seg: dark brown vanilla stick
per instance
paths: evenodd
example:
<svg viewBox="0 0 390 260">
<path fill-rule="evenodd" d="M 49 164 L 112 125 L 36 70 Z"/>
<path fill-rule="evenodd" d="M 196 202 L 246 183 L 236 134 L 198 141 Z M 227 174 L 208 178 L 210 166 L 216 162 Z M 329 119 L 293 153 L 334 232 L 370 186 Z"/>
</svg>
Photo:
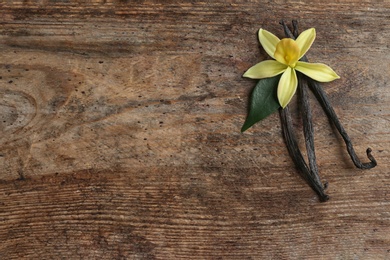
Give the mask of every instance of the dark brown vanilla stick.
<svg viewBox="0 0 390 260">
<path fill-rule="evenodd" d="M 324 192 L 324 188 L 321 182 L 320 182 L 314 177 L 316 174 L 312 172 L 307 165 L 303 156 L 300 150 L 294 133 L 292 124 L 291 117 L 288 106 L 283 109 L 281 107 L 279 111 L 284 138 L 286 142 L 289 153 L 300 173 L 302 177 L 317 194 L 322 202 L 327 201 L 330 197 Z"/>
<path fill-rule="evenodd" d="M 295 40 L 297 37 L 293 35 L 293 34 L 288 27 L 284 21 L 285 20 L 281 20 L 280 23 L 283 26 L 284 32 L 286 36 L 286 37 L 291 38 Z M 293 30 L 296 35 L 298 35 L 298 24 L 296 20 L 293 20 L 293 25 L 294 29 Z"/>
<path fill-rule="evenodd" d="M 299 171 L 300 174 L 318 195 L 321 201 L 326 201 L 330 198 L 325 194 L 324 187 L 319 176 L 314 147 L 314 132 L 312 124 L 311 113 L 307 90 L 307 81 L 303 74 L 297 72 L 298 80 L 298 90 L 300 93 L 299 98 L 300 98 L 299 102 L 301 106 L 306 148 L 308 157 L 309 167 L 308 167 L 304 158 L 298 146 L 291 121 L 291 117 L 287 106 L 284 110 L 280 110 L 280 115 L 282 123 L 282 127 L 284 136 L 290 155 Z M 298 29 L 296 25 L 294 27 L 294 34 L 298 35 Z M 288 38 L 291 34 L 291 31 L 285 31 Z M 285 24 L 282 23 L 285 28 Z"/>
<path fill-rule="evenodd" d="M 329 100 L 325 92 L 319 83 L 311 79 L 308 79 L 308 82 L 311 89 L 316 96 L 328 117 L 332 122 L 342 137 L 347 147 L 347 150 L 354 164 L 357 168 L 364 169 L 370 169 L 378 165 L 375 159 L 371 153 L 372 151 L 369 147 L 366 151 L 367 157 L 371 161 L 363 164 L 357 156 L 352 144 L 351 140 L 343 127 L 340 122 L 334 110 L 331 105 Z M 287 36 L 294 39 L 296 38 L 291 32 L 287 26 L 284 21 L 281 21 L 286 35 Z M 295 19 L 293 22 L 294 32 L 297 32 L 297 22 Z M 303 56 L 301 60 L 308 62 L 307 56 Z"/>
<path fill-rule="evenodd" d="M 298 79 L 299 103 L 301 108 L 303 127 L 304 132 L 305 142 L 307 153 L 309 166 L 314 179 L 320 184 L 322 185 L 320 178 L 318 169 L 316 161 L 315 149 L 314 144 L 314 131 L 312 121 L 312 116 L 311 111 L 308 94 L 308 90 L 307 81 L 305 77 L 301 73 L 297 73 Z"/>
<path fill-rule="evenodd" d="M 318 167 L 316 161 L 315 149 L 314 144 L 314 130 L 312 122 L 312 116 L 309 99 L 308 92 L 307 77 L 297 71 L 298 83 L 298 87 L 300 102 L 299 102 L 301 109 L 305 142 L 307 153 L 309 165 L 311 171 L 314 175 L 313 177 L 318 183 L 322 185 L 319 174 Z M 297 21 L 293 21 L 293 34 L 296 39 L 299 34 L 298 25 Z"/>
<path fill-rule="evenodd" d="M 351 140 L 347 133 L 341 124 L 333 108 L 332 107 L 326 94 L 319 83 L 312 80 L 310 80 L 309 85 L 312 91 L 316 96 L 319 102 L 323 108 L 327 115 L 331 120 L 342 137 L 347 147 L 347 150 L 354 164 L 357 168 L 364 169 L 369 169 L 374 168 L 377 164 L 376 159 L 371 155 L 372 150 L 369 148 L 366 149 L 367 157 L 371 161 L 363 164 L 357 156 L 352 144 Z"/>
</svg>

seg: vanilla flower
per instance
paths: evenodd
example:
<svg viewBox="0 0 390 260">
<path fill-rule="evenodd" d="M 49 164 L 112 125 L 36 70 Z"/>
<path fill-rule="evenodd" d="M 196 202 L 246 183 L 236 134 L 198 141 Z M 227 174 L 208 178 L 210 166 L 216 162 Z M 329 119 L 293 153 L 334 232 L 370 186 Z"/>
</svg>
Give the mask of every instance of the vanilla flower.
<svg viewBox="0 0 390 260">
<path fill-rule="evenodd" d="M 316 33 L 314 28 L 303 31 L 296 40 L 285 38 L 281 40 L 273 34 L 263 29 L 259 29 L 259 41 L 269 56 L 276 60 L 269 60 L 263 61 L 253 66 L 245 72 L 244 77 L 259 79 L 272 77 L 283 73 L 279 81 L 277 91 L 277 96 L 280 104 L 283 108 L 287 106 L 295 93 L 297 88 L 298 82 L 296 70 L 315 80 L 321 82 L 329 82 L 339 78 L 339 76 L 327 65 L 319 63 L 311 63 L 300 61 L 300 60 L 310 48 L 315 38 Z"/>
</svg>

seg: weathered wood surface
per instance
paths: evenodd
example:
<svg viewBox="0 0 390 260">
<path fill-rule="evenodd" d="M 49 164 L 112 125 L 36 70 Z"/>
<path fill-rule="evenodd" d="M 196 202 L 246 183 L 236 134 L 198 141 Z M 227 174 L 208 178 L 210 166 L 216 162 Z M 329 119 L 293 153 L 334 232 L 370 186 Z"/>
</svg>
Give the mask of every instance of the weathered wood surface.
<svg viewBox="0 0 390 260">
<path fill-rule="evenodd" d="M 349 0 L 330 3 L 323 1 L 131 1 L 2 1 L 0 5 L 0 164 L 0 259 L 336 259 L 390 259 L 390 184 L 389 157 L 390 131 L 389 116 L 390 106 L 389 83 L 390 2 Z M 267 57 L 257 41 L 256 32 L 261 27 L 284 36 L 278 21 L 299 18 L 301 28 L 317 27 L 317 39 L 308 54 L 310 60 L 329 64 L 342 78 L 324 86 L 342 122 L 352 138 L 359 156 L 365 160 L 365 148 L 371 147 L 379 165 L 374 169 L 364 172 L 353 167 L 340 137 L 333 130 L 317 102 L 312 101 L 315 123 L 317 155 L 321 176 L 329 182 L 330 201 L 321 203 L 295 170 L 282 138 L 278 114 L 273 115 L 244 134 L 238 132 L 246 116 L 247 97 L 256 82 L 240 77 L 247 68 Z"/>
</svg>

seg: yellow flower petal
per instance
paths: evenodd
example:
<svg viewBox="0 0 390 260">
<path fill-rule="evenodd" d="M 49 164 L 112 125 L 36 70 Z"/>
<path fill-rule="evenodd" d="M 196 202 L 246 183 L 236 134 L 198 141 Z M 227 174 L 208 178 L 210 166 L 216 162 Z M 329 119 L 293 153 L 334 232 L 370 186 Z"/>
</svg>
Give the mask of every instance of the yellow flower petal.
<svg viewBox="0 0 390 260">
<path fill-rule="evenodd" d="M 259 63 L 255 65 L 250 68 L 244 73 L 243 77 L 246 77 L 256 79 L 266 78 L 275 76 L 285 71 L 287 66 L 280 63 L 274 60 L 268 60 Z"/>
<path fill-rule="evenodd" d="M 310 63 L 298 61 L 296 65 L 295 69 L 306 75 L 311 78 L 320 82 L 329 82 L 340 78 L 330 67 L 324 64 L 320 63 Z"/>
<path fill-rule="evenodd" d="M 293 39 L 286 38 L 279 41 L 279 42 L 276 47 L 275 53 L 274 55 L 276 60 L 286 65 L 294 67 L 299 58 L 300 53 L 300 49 L 296 43 Z"/>
<path fill-rule="evenodd" d="M 288 67 L 281 77 L 278 85 L 277 94 L 280 105 L 284 108 L 286 107 L 292 98 L 296 91 L 298 82 L 295 70 L 290 67 Z"/>
<path fill-rule="evenodd" d="M 315 29 L 313 28 L 306 30 L 300 34 L 296 40 L 296 42 L 299 47 L 301 51 L 299 59 L 301 59 L 310 48 L 315 39 L 316 35 Z"/>
<path fill-rule="evenodd" d="M 277 43 L 281 40 L 278 37 L 271 33 L 263 29 L 260 29 L 258 34 L 259 40 L 264 49 L 270 57 L 274 58 L 274 55 L 276 48 Z"/>
</svg>

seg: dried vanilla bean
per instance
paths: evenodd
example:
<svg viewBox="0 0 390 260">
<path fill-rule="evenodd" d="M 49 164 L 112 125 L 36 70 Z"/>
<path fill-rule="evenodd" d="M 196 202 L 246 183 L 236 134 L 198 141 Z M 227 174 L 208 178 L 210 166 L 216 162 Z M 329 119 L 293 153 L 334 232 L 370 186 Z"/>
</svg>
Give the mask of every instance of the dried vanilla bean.
<svg viewBox="0 0 390 260">
<path fill-rule="evenodd" d="M 334 110 L 331 105 L 327 96 L 325 92 L 319 83 L 312 80 L 310 80 L 309 85 L 312 91 L 316 96 L 319 102 L 322 106 L 328 117 L 331 120 L 342 137 L 347 147 L 347 150 L 354 164 L 357 168 L 364 169 L 370 169 L 376 167 L 377 163 L 375 159 L 371 153 L 372 151 L 370 147 L 366 149 L 367 157 L 371 161 L 363 164 L 357 156 L 352 144 L 351 140 L 347 133 L 341 124 Z"/>
<path fill-rule="evenodd" d="M 293 160 L 295 165 L 300 171 L 301 176 L 318 195 L 321 201 L 327 201 L 330 197 L 324 192 L 324 188 L 321 182 L 317 181 L 315 177 L 315 173 L 311 172 L 311 171 L 307 165 L 298 145 L 297 140 L 294 133 L 292 124 L 291 117 L 288 106 L 283 109 L 280 107 L 279 112 L 281 120 L 282 130 L 287 146 L 290 155 Z"/>
<path fill-rule="evenodd" d="M 288 150 L 296 166 L 300 170 L 301 175 L 318 195 L 321 201 L 327 201 L 330 197 L 324 193 L 325 188 L 320 179 L 316 162 L 314 143 L 313 128 L 311 118 L 311 111 L 307 93 L 307 81 L 304 76 L 299 72 L 297 73 L 298 79 L 298 87 L 300 94 L 300 100 L 305 139 L 306 146 L 309 164 L 309 168 L 300 150 L 296 139 L 291 121 L 291 116 L 288 107 L 279 110 L 282 123 L 283 134 L 286 141 Z M 285 29 L 286 35 L 288 37 L 293 36 L 290 31 Z M 298 35 L 298 29 L 295 23 L 294 28 L 294 34 Z M 282 26 L 288 29 L 282 20 Z"/>
<path fill-rule="evenodd" d="M 321 182 L 317 165 L 316 160 L 315 150 L 314 143 L 314 131 L 312 121 L 312 117 L 310 105 L 308 95 L 308 90 L 307 81 L 305 77 L 301 73 L 297 73 L 298 79 L 299 102 L 301 109 L 303 126 L 305 141 L 306 148 L 308 159 L 309 166 L 311 171 L 314 175 L 313 177 L 318 183 L 322 183 Z"/>
<path fill-rule="evenodd" d="M 298 80 L 298 87 L 300 102 L 302 117 L 306 148 L 307 152 L 308 160 L 311 171 L 314 175 L 315 180 L 322 185 L 319 174 L 318 167 L 316 161 L 315 149 L 314 144 L 314 130 L 312 122 L 312 116 L 309 99 L 308 92 L 307 78 L 303 74 L 298 72 L 297 74 Z M 293 35 L 296 39 L 299 34 L 298 25 L 297 21 L 293 21 Z"/>
</svg>

